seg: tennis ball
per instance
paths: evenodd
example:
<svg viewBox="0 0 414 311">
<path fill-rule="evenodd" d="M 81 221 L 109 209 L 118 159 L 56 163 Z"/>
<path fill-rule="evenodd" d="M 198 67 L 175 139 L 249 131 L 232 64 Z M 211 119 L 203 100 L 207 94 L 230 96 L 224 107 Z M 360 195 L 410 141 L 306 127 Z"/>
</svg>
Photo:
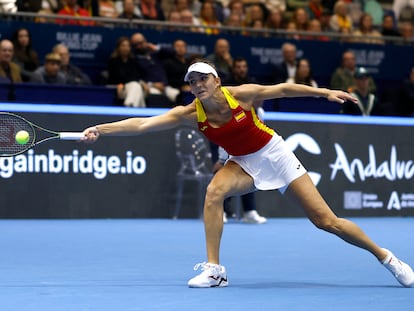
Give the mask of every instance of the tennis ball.
<svg viewBox="0 0 414 311">
<path fill-rule="evenodd" d="M 16 142 L 21 145 L 27 144 L 29 142 L 30 136 L 28 132 L 24 130 L 23 130 L 16 132 L 15 138 Z"/>
</svg>

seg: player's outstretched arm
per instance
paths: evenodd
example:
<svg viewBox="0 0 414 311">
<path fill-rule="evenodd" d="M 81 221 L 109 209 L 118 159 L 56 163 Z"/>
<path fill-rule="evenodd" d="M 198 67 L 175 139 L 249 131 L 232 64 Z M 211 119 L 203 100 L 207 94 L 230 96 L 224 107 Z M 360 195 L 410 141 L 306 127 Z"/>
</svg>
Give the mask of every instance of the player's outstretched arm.
<svg viewBox="0 0 414 311">
<path fill-rule="evenodd" d="M 307 96 L 324 97 L 333 102 L 343 103 L 348 100 L 353 102 L 357 101 L 355 97 L 348 93 L 340 90 L 333 90 L 325 88 L 317 88 L 305 85 L 300 84 L 288 83 L 282 83 L 274 85 L 262 85 L 252 84 L 240 86 L 239 88 L 244 88 L 239 92 L 242 93 L 246 92 L 249 94 L 254 94 L 254 100 L 263 100 L 276 98 L 289 97 L 305 97 Z"/>
<path fill-rule="evenodd" d="M 130 118 L 119 121 L 109 123 L 99 124 L 88 128 L 83 131 L 84 137 L 82 140 L 87 143 L 93 143 L 101 136 L 130 136 L 170 129 L 181 125 L 196 126 L 196 116 L 195 105 L 191 104 L 186 106 L 178 106 L 160 115 L 149 117 L 138 117 Z"/>
</svg>

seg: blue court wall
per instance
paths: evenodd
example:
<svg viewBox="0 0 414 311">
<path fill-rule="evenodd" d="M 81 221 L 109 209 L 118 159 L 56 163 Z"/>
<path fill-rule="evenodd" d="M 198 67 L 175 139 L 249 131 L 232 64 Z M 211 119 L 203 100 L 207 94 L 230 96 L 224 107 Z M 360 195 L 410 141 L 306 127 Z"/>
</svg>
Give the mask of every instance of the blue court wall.
<svg viewBox="0 0 414 311">
<path fill-rule="evenodd" d="M 188 53 L 206 55 L 212 52 L 216 38 L 225 37 L 230 41 L 232 56 L 243 56 L 248 60 L 251 74 L 258 77 L 259 81 L 264 82 L 268 79 L 272 65 L 278 63 L 282 57 L 280 48 L 282 44 L 288 40 L 281 38 L 265 38 L 258 36 L 252 37 L 235 34 L 213 35 L 175 31 L 157 30 L 139 27 L 133 29 L 117 27 L 86 27 L 11 21 L 0 21 L 0 38 L 11 38 L 12 34 L 20 27 L 26 27 L 30 29 L 33 39 L 33 45 L 42 58 L 48 53 L 55 44 L 63 42 L 70 48 L 72 61 L 87 71 L 96 83 L 99 79 L 99 73 L 106 68 L 108 59 L 114 48 L 118 38 L 122 36 L 129 36 L 135 32 L 142 32 L 146 37 L 148 41 L 170 47 L 174 39 L 184 39 L 188 44 Z M 348 49 L 355 51 L 357 65 L 367 67 L 380 86 L 389 87 L 399 83 L 403 78 L 407 77 L 414 62 L 414 47 L 407 45 L 395 45 L 355 44 L 337 41 L 326 42 L 307 40 L 290 40 L 298 46 L 298 57 L 305 57 L 310 60 L 315 77 L 321 86 L 327 86 L 331 75 L 336 67 L 340 65 L 342 52 Z"/>
<path fill-rule="evenodd" d="M 11 158 L 0 159 L 0 218 L 171 218 L 174 213 L 176 198 L 176 175 L 180 165 L 175 153 L 174 137 L 175 129 L 161 132 L 131 137 L 102 137 L 97 143 L 90 145 L 68 141 L 56 141 L 43 144 L 25 154 Z M 410 118 L 360 117 L 290 113 L 267 113 L 265 121 L 281 135 L 304 164 L 319 190 L 336 213 L 341 216 L 414 216 L 414 160 L 412 144 L 414 133 L 414 120 Z M 79 131 L 90 125 L 136 116 L 147 116 L 162 113 L 163 109 L 141 109 L 87 106 L 16 104 L 0 103 L 3 111 L 15 112 L 42 126 L 61 131 Z M 258 210 L 267 217 L 297 217 L 304 216 L 303 212 L 289 203 L 277 190 L 256 192 Z M 196 185 L 190 183 L 186 185 L 179 218 L 198 218 Z"/>
</svg>

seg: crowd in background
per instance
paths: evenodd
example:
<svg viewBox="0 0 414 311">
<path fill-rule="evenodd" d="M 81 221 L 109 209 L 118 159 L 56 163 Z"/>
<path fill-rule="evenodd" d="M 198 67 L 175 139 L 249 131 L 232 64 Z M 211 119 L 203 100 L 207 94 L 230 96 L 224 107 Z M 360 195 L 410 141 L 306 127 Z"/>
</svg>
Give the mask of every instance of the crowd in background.
<svg viewBox="0 0 414 311">
<path fill-rule="evenodd" d="M 230 26 L 243 35 L 258 35 L 253 29 L 283 30 L 292 33 L 290 39 L 305 40 L 331 40 L 324 32 L 348 34 L 342 40 L 372 44 L 386 44 L 391 37 L 399 37 L 408 42 L 413 40 L 413 26 L 414 14 L 409 14 L 409 1 L 404 5 L 396 0 L 387 7 L 373 0 L 363 2 L 344 0 L 333 1 L 325 0 L 290 0 L 258 1 L 235 0 L 225 1 L 201 1 L 183 0 L 167 1 L 145 0 L 124 0 L 120 1 L 104 0 L 18 0 L 15 4 L 19 11 L 57 14 L 63 16 L 83 16 L 164 21 L 170 25 L 171 30 L 183 30 L 179 24 L 191 25 L 184 30 L 220 35 L 220 26 Z M 206 55 L 187 55 L 187 42 L 180 40 L 172 41 L 172 48 L 161 47 L 147 39 L 142 33 L 135 33 L 130 38 L 121 36 L 113 48 L 113 53 L 108 56 L 108 67 L 102 74 L 104 84 L 115 86 L 117 102 L 130 107 L 171 106 L 187 103 L 188 87 L 182 79 L 188 66 L 195 58 L 204 57 L 215 64 L 222 80 L 226 81 L 233 76 L 233 61 L 240 55 L 233 55 L 229 42 L 223 38 L 217 39 L 213 53 Z M 81 69 L 70 62 L 70 50 L 63 44 L 58 44 L 41 60 L 33 48 L 29 29 L 23 28 L 16 30 L 12 38 L 0 42 L 0 77 L 13 83 L 28 82 L 54 84 L 89 85 L 92 81 Z M 391 104 L 378 96 L 374 80 L 364 68 L 356 68 L 353 51 L 345 51 L 342 56 L 342 62 L 332 75 L 329 87 L 353 92 L 360 102 L 359 107 L 343 107 L 342 113 L 365 115 L 412 115 L 414 111 L 414 73 L 403 81 L 398 91 L 396 102 Z M 312 64 L 304 57 L 298 60 L 295 44 L 287 43 L 282 46 L 283 61 L 272 68 L 269 83 L 302 83 L 318 88 L 318 83 L 312 75 Z M 79 24 L 89 27 L 100 23 L 96 20 L 65 19 L 57 17 L 52 22 L 63 24 Z M 37 22 L 51 22 L 50 18 L 43 20 L 39 15 Z M 261 30 L 260 35 L 266 36 L 266 32 Z"/>
<path fill-rule="evenodd" d="M 247 35 L 255 35 L 254 29 L 259 30 L 308 31 L 313 34 L 295 34 L 296 38 L 327 40 L 327 36 L 320 35 L 316 33 L 327 32 L 349 34 L 346 40 L 355 42 L 374 43 L 380 44 L 385 42 L 383 36 L 390 37 L 400 37 L 412 42 L 414 35 L 413 27 L 414 17 L 414 1 L 396 0 L 392 2 L 379 2 L 375 0 L 285 0 L 260 1 L 254 0 L 176 0 L 172 1 L 148 0 L 4 0 L 2 11 L 7 11 L 7 2 L 13 3 L 13 11 L 38 13 L 37 22 L 53 22 L 64 24 L 95 25 L 100 22 L 88 20 L 64 19 L 53 19 L 42 17 L 42 14 L 56 14 L 64 16 L 95 17 L 102 17 L 112 19 L 137 19 L 168 22 L 172 24 L 172 29 L 178 29 L 180 24 L 187 24 L 186 30 L 211 34 L 219 34 L 221 26 L 250 28 L 241 32 Z M 260 32 L 265 37 L 269 32 Z"/>
</svg>

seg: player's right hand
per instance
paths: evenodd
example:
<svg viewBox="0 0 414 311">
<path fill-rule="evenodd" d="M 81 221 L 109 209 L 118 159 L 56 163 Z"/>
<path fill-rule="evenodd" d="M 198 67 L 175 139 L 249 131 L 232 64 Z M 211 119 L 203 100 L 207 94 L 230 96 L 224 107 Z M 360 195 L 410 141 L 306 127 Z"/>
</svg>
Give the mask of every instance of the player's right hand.
<svg viewBox="0 0 414 311">
<path fill-rule="evenodd" d="M 84 137 L 80 140 L 86 143 L 94 143 L 99 137 L 99 131 L 97 127 L 95 126 L 87 128 L 83 131 Z"/>
</svg>

